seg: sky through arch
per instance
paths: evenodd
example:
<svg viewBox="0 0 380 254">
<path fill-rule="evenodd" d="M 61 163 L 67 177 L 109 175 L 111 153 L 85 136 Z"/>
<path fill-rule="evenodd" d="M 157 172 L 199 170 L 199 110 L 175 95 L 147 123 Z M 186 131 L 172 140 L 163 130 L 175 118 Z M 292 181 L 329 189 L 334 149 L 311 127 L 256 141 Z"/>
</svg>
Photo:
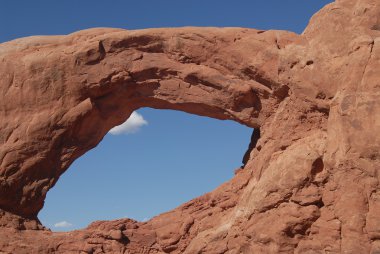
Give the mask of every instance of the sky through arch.
<svg viewBox="0 0 380 254">
<path fill-rule="evenodd" d="M 76 161 L 48 193 L 44 208 L 39 215 L 40 220 L 47 226 L 55 230 L 68 230 L 80 228 L 95 220 L 108 220 L 126 217 L 142 221 L 174 208 L 183 203 L 212 190 L 222 183 L 232 178 L 234 171 L 242 165 L 242 159 L 250 140 L 252 129 L 232 121 L 223 121 L 206 117 L 196 116 L 182 112 L 170 110 L 158 110 L 146 108 L 138 110 L 138 114 L 144 117 L 144 124 L 140 125 L 138 130 L 135 125 L 132 132 L 118 132 L 107 134 L 101 143 Z"/>
</svg>

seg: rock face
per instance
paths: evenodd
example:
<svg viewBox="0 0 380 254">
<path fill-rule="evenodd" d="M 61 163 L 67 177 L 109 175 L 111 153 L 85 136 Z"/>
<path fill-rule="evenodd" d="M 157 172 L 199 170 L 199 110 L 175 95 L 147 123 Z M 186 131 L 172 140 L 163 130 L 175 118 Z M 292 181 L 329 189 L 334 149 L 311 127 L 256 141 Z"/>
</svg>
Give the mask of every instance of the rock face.
<svg viewBox="0 0 380 254">
<path fill-rule="evenodd" d="M 0 44 L 0 246 L 0 253 L 270 253 L 380 253 L 380 76 L 380 2 L 376 0 L 338 0 L 315 15 L 302 35 L 281 31 L 263 31 L 239 28 L 188 28 L 129 31 L 117 29 L 90 29 L 65 36 L 31 37 Z M 76 158 L 95 146 L 112 127 L 125 121 L 132 112 L 141 107 L 178 110 L 219 119 L 230 119 L 255 128 L 250 149 L 244 158 L 245 166 L 237 171 L 235 177 L 212 192 L 191 201 L 173 210 L 142 223 L 127 219 L 112 221 L 95 222 L 85 229 L 66 233 L 54 233 L 42 227 L 37 218 L 47 192 Z"/>
</svg>

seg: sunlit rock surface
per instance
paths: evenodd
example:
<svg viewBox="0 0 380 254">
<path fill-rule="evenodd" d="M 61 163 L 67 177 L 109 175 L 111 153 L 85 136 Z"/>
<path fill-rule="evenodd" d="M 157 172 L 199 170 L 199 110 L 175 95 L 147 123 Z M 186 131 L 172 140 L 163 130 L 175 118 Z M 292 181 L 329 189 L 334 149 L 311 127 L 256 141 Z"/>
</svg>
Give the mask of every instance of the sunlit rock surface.
<svg viewBox="0 0 380 254">
<path fill-rule="evenodd" d="M 129 31 L 117 29 L 91 29 L 64 36 L 31 37 L 0 44 L 0 249 L 0 253 L 268 253 L 380 253 L 380 134 L 380 2 L 376 0 L 338 0 L 315 15 L 302 35 L 284 31 L 264 31 L 240 28 L 184 28 Z M 54 233 L 44 228 L 37 219 L 47 193 L 74 160 L 96 145 L 111 128 L 124 122 L 132 112 L 141 107 L 180 110 L 199 115 L 233 120 L 256 129 L 243 168 L 236 171 L 235 177 L 212 192 L 191 201 L 171 211 L 144 222 L 123 219 L 114 221 L 95 222 L 85 229 L 66 233 Z"/>
</svg>

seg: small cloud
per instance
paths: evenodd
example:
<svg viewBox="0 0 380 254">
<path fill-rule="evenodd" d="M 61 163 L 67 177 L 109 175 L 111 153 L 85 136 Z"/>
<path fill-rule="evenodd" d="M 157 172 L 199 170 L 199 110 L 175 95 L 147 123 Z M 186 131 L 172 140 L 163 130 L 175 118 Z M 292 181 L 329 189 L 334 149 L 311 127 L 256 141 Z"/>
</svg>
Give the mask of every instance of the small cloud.
<svg viewBox="0 0 380 254">
<path fill-rule="evenodd" d="M 110 134 L 115 135 L 126 134 L 130 134 L 138 132 L 141 127 L 148 124 L 148 123 L 143 117 L 143 116 L 136 112 L 133 112 L 127 120 L 122 124 L 113 128 L 109 131 Z"/>
<path fill-rule="evenodd" d="M 67 228 L 72 226 L 74 225 L 66 221 L 62 221 L 57 223 L 56 224 L 55 222 L 54 227 L 61 228 Z"/>
<path fill-rule="evenodd" d="M 146 217 L 144 218 L 143 218 L 142 222 L 146 222 L 150 219 Z"/>
</svg>

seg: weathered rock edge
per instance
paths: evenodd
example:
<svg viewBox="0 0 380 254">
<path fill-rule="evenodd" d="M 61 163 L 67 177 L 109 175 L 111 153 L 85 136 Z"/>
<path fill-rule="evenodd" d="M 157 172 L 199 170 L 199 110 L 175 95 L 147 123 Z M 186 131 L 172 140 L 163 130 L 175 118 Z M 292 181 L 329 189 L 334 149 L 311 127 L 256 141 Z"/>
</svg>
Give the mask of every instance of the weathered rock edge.
<svg viewBox="0 0 380 254">
<path fill-rule="evenodd" d="M 374 0 L 341 0 L 327 6 L 314 16 L 302 35 L 281 31 L 264 31 L 240 28 L 187 28 L 129 31 L 118 29 L 90 29 L 65 36 L 31 37 L 0 44 L 0 209 L 0 253 L 375 253 L 380 253 L 380 191 L 379 187 L 380 139 L 380 3 Z M 212 192 L 143 223 L 127 219 L 92 223 L 87 229 L 64 233 L 53 233 L 41 226 L 37 218 L 47 192 L 75 159 L 97 145 L 110 128 L 123 122 L 132 112 L 141 107 L 173 109 L 224 120 L 228 118 L 261 131 L 253 136 L 251 149 L 245 159 L 244 168 L 236 171 L 235 177 Z"/>
</svg>

